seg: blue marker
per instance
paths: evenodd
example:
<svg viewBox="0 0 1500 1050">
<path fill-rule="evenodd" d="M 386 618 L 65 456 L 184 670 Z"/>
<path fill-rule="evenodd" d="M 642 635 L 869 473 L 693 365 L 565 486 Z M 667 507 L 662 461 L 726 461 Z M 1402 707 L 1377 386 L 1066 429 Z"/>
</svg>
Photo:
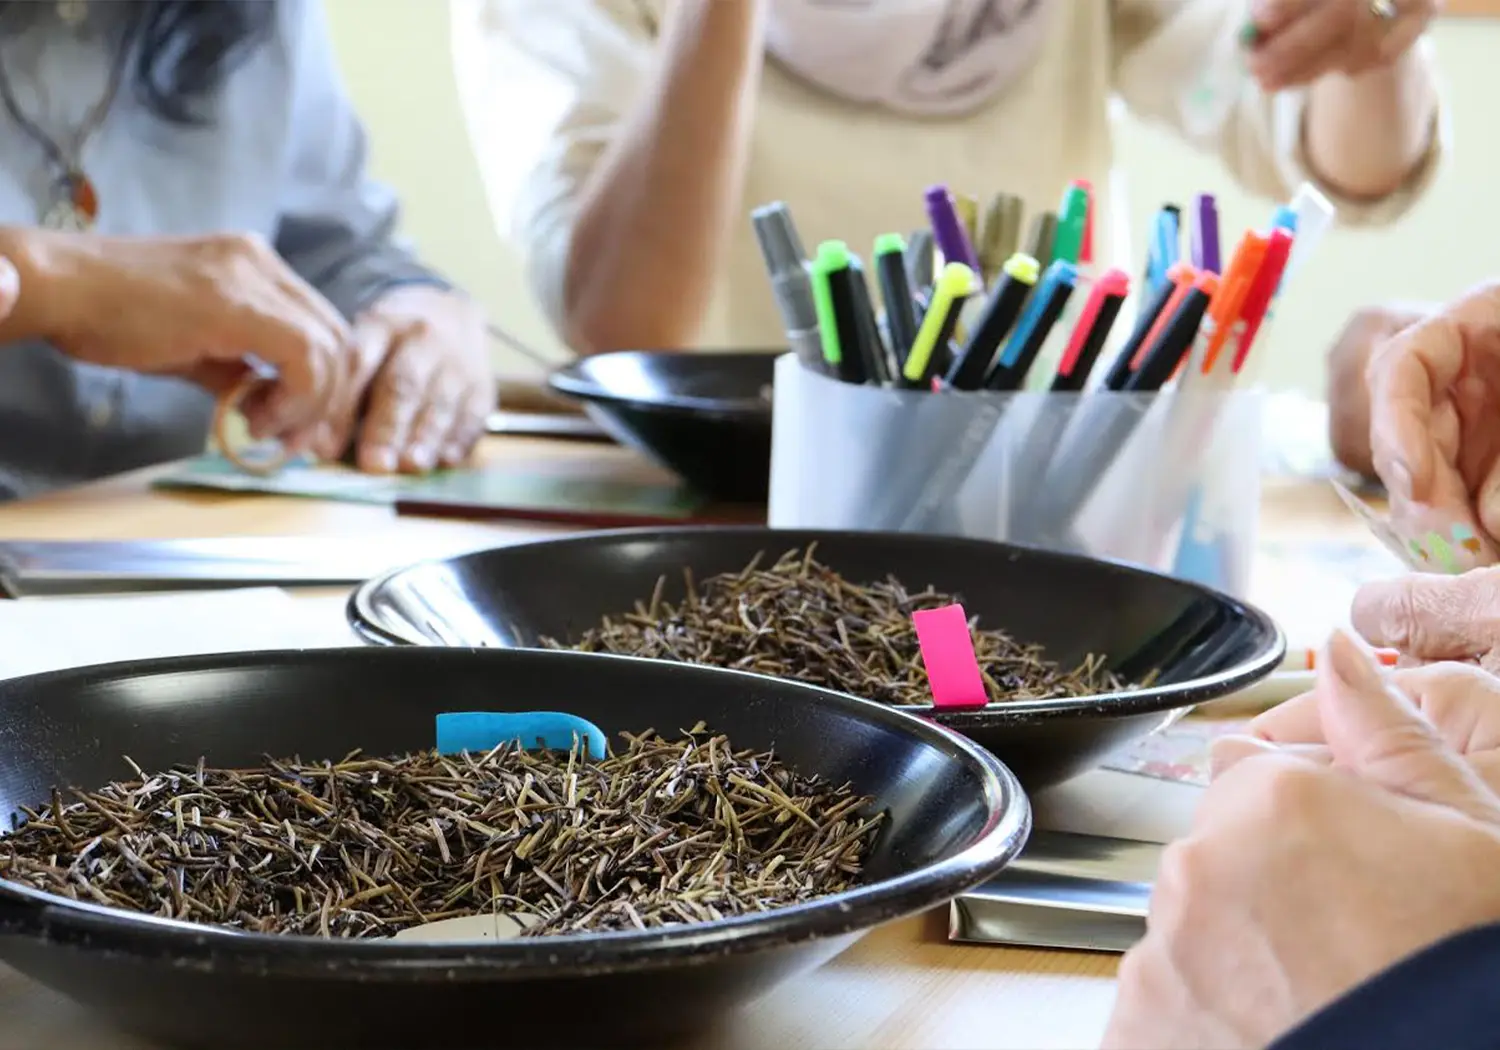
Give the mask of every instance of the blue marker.
<svg viewBox="0 0 1500 1050">
<path fill-rule="evenodd" d="M 1170 282 L 1169 270 L 1180 261 L 1180 209 L 1174 205 L 1164 205 L 1158 212 L 1153 223 L 1152 242 L 1148 254 L 1144 292 L 1147 299 L 1157 293 L 1161 287 Z"/>
<path fill-rule="evenodd" d="M 1035 291 L 1030 297 L 1015 329 L 998 358 L 984 379 L 983 388 L 994 391 L 1015 391 L 1021 389 L 1027 374 L 1064 309 L 1078 281 L 1079 274 L 1077 264 L 1064 260 L 1055 260 L 1049 265 Z"/>
<path fill-rule="evenodd" d="M 591 722 L 575 715 L 555 712 L 455 712 L 438 715 L 436 721 L 436 749 L 440 754 L 448 755 L 466 752 L 482 756 L 505 742 L 517 742 L 523 750 L 540 749 L 566 751 L 572 750 L 576 743 L 586 746 L 588 755 L 598 761 L 607 755 L 606 739 L 601 730 Z"/>
</svg>

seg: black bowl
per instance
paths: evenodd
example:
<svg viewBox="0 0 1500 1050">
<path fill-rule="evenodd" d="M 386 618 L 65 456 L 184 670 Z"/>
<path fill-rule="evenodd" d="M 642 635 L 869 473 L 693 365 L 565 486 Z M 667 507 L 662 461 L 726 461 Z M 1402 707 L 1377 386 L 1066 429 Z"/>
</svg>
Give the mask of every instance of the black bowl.
<svg viewBox="0 0 1500 1050">
<path fill-rule="evenodd" d="M 999 703 L 974 711 L 937 714 L 929 707 L 907 707 L 965 734 L 1000 757 L 1033 792 L 1095 767 L 1108 753 L 1167 724 L 1180 709 L 1236 692 L 1273 672 L 1285 654 L 1282 634 L 1266 614 L 1249 605 L 1203 587 L 1121 564 L 976 540 L 906 534 L 727 527 L 611 531 L 490 550 L 417 565 L 368 582 L 349 599 L 349 619 L 363 638 L 381 644 L 526 647 L 544 635 L 566 640 L 649 597 L 659 577 L 667 577 L 666 597 L 680 599 L 685 567 L 699 580 L 720 572 L 737 572 L 762 551 L 768 558 L 816 542 L 818 559 L 853 581 L 876 580 L 892 575 L 911 588 L 931 586 L 963 597 L 966 610 L 987 627 L 1005 629 L 1022 641 L 1042 644 L 1050 657 L 1068 666 L 1095 652 L 1130 681 L 1158 671 L 1153 687 L 1085 698 Z"/>
<path fill-rule="evenodd" d="M 263 754 L 338 757 L 357 747 L 378 755 L 432 746 L 435 716 L 446 710 L 568 710 L 591 720 L 608 734 L 655 727 L 665 734 L 703 720 L 740 747 L 773 748 L 792 768 L 852 784 L 890 813 L 859 888 L 818 901 L 748 917 L 645 931 L 450 945 L 255 935 L 144 917 L 64 900 L 0 881 L 0 959 L 130 1030 L 173 1047 L 225 1050 L 403 1050 L 660 1045 L 707 1025 L 788 977 L 820 965 L 877 924 L 942 904 L 996 874 L 1020 850 L 1029 829 L 1029 806 L 1013 776 L 990 755 L 936 725 L 839 694 L 752 675 L 624 658 L 566 653 L 359 648 L 181 658 L 86 668 L 0 682 L 0 827 L 9 827 L 19 805 L 45 802 L 53 784 L 97 787 L 128 773 L 123 754 L 150 771 L 204 758 L 216 765 L 256 763 Z"/>
<path fill-rule="evenodd" d="M 720 502 L 765 503 L 769 487 L 772 406 L 769 396 L 777 354 L 770 352 L 702 353 L 622 351 L 582 358 L 552 374 L 548 382 L 555 391 L 583 402 L 590 416 L 621 443 L 639 450 L 674 472 L 703 494 Z"/>
</svg>

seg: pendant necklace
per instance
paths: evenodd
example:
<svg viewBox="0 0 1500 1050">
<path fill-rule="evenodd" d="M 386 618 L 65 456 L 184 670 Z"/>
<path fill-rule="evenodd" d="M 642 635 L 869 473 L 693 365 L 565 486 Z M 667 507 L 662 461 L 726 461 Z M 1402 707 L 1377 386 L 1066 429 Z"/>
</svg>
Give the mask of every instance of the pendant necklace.
<svg viewBox="0 0 1500 1050">
<path fill-rule="evenodd" d="M 99 212 L 100 201 L 94 184 L 82 167 L 82 152 L 104 121 L 120 88 L 129 48 L 122 45 L 113 62 L 108 85 L 102 98 L 90 109 L 81 125 L 65 146 L 56 141 L 23 112 L 16 99 L 9 75 L 0 58 L 0 100 L 12 121 L 43 150 L 55 172 L 51 196 L 40 216 L 41 224 L 47 228 L 84 233 L 94 228 Z"/>
</svg>

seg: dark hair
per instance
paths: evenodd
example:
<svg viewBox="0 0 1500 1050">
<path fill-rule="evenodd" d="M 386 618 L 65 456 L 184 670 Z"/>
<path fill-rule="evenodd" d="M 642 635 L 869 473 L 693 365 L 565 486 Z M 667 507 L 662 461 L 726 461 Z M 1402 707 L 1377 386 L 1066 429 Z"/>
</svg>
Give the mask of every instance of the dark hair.
<svg viewBox="0 0 1500 1050">
<path fill-rule="evenodd" d="M 125 77 L 139 102 L 155 115 L 171 123 L 190 125 L 204 123 L 201 103 L 217 91 L 242 60 L 274 32 L 279 0 L 110 0 L 110 13 L 124 15 L 117 46 L 134 52 L 133 67 L 125 69 Z M 12 0 L 0 0 L 0 13 L 13 6 Z M 21 7 L 30 7 L 29 0 L 21 0 Z"/>
<path fill-rule="evenodd" d="M 131 0 L 132 17 L 123 46 L 138 48 L 131 82 L 138 99 L 147 109 L 168 122 L 183 124 L 201 123 L 198 103 L 216 91 L 240 61 L 273 33 L 276 17 L 277 0 Z"/>
</svg>

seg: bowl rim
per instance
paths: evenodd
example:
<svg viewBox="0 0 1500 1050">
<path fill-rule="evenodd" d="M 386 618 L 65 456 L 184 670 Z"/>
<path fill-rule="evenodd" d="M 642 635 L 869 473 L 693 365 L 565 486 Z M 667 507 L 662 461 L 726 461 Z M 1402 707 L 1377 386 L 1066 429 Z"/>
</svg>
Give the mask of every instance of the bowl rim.
<svg viewBox="0 0 1500 1050">
<path fill-rule="evenodd" d="M 710 416 L 746 422 L 764 422 L 769 425 L 772 415 L 772 404 L 760 398 L 720 398 L 686 395 L 651 398 L 618 394 L 589 378 L 585 373 L 592 360 L 616 356 L 652 357 L 692 355 L 692 351 L 657 351 L 624 349 L 575 359 L 548 373 L 547 384 L 557 393 L 582 401 L 604 405 L 623 406 L 700 418 Z M 786 351 L 747 351 L 714 352 L 700 356 L 719 361 L 762 357 L 773 362 Z"/>
<path fill-rule="evenodd" d="M 827 541 L 893 540 L 936 547 L 963 546 L 995 552 L 1007 551 L 1060 562 L 1103 564 L 1132 576 L 1157 579 L 1229 605 L 1271 638 L 1262 653 L 1230 669 L 1180 682 L 1140 689 L 1055 699 L 996 701 L 978 709 L 940 710 L 928 705 L 882 705 L 966 732 L 1002 726 L 1016 721 L 1087 716 L 1115 718 L 1149 714 L 1190 706 L 1243 689 L 1272 674 L 1286 657 L 1286 636 L 1272 618 L 1257 606 L 1215 589 L 1121 561 L 983 539 L 883 531 L 788 528 L 748 525 L 687 525 L 662 527 L 642 526 L 559 535 L 467 552 L 452 557 L 427 559 L 385 572 L 354 588 L 345 604 L 346 618 L 355 634 L 376 647 L 442 647 L 400 632 L 380 619 L 371 605 L 373 595 L 395 578 L 407 572 L 475 559 L 500 551 L 540 546 L 599 545 L 707 534 L 784 536 L 791 547 Z M 513 651 L 549 651 L 534 646 L 506 645 L 485 647 Z"/>
<path fill-rule="evenodd" d="M 350 660 L 425 663 L 487 660 L 497 666 L 603 662 L 627 673 L 700 684 L 706 689 L 737 680 L 761 689 L 772 688 L 848 712 L 864 722 L 890 727 L 969 766 L 979 779 L 989 816 L 972 843 L 952 856 L 892 878 L 795 905 L 712 922 L 635 931 L 555 935 L 541 938 L 435 944 L 252 933 L 139 914 L 68 899 L 0 878 L 0 947 L 7 936 L 37 937 L 96 950 L 169 958 L 184 966 L 273 968 L 279 976 L 296 969 L 313 977 L 351 968 L 367 976 L 410 977 L 417 972 L 481 971 L 509 978 L 554 974 L 565 965 L 574 974 L 669 967 L 852 934 L 944 904 L 997 874 L 1020 852 L 1031 830 L 1031 805 L 1018 779 L 998 758 L 945 726 L 883 705 L 814 686 L 726 669 L 623 656 L 545 650 L 354 646 L 328 649 L 275 650 L 124 661 L 18 677 L 0 684 L 0 693 L 253 668 L 291 668 Z"/>
</svg>

